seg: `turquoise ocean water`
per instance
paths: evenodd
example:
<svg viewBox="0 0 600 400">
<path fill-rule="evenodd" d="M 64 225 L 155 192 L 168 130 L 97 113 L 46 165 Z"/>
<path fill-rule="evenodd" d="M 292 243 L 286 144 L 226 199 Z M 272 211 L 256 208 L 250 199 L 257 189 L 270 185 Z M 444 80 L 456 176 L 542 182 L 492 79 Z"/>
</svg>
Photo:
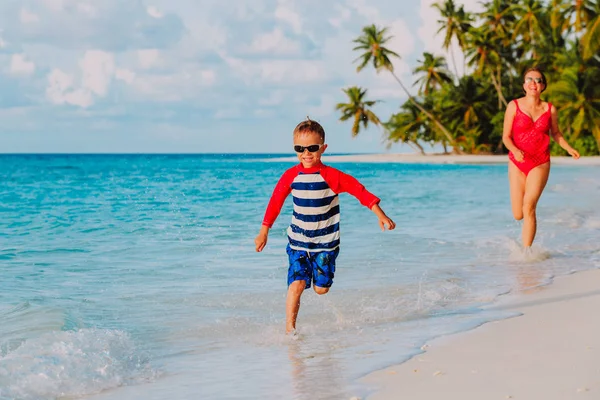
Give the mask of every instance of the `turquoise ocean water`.
<svg viewBox="0 0 600 400">
<path fill-rule="evenodd" d="M 347 194 L 341 195 L 341 248 L 334 286 L 327 296 L 305 293 L 299 319 L 300 340 L 290 340 L 283 335 L 287 264 L 285 230 L 291 219 L 291 199 L 286 203 L 263 253 L 255 253 L 253 240 L 258 231 L 271 191 L 282 172 L 293 164 L 264 155 L 2 155 L 0 163 L 0 399 L 342 399 L 367 396 L 374 388 L 359 385 L 359 377 L 414 355 L 429 338 L 474 327 L 484 322 L 509 316 L 503 309 L 491 307 L 504 293 L 527 294 L 529 288 L 549 282 L 553 276 L 600 267 L 600 167 L 555 166 L 538 208 L 539 228 L 534 256 L 524 258 L 519 249 L 520 224 L 511 218 L 505 165 L 423 165 L 336 163 L 332 165 L 355 176 L 382 200 L 382 208 L 398 223 L 395 232 L 380 232 L 375 215 Z"/>
</svg>

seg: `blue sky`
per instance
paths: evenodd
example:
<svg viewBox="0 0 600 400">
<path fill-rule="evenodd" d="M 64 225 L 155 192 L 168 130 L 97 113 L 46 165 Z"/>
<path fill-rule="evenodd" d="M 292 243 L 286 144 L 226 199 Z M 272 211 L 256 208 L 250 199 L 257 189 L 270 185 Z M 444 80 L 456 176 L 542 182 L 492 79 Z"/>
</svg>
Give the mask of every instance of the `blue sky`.
<svg viewBox="0 0 600 400">
<path fill-rule="evenodd" d="M 350 134 L 351 122 L 340 123 L 334 105 L 346 100 L 342 88 L 355 85 L 368 88 L 369 98 L 383 100 L 374 110 L 385 120 L 406 99 L 398 84 L 386 74 L 378 75 L 370 69 L 356 74 L 352 40 L 358 36 L 362 27 L 371 23 L 389 27 L 394 38 L 388 46 L 403 58 L 395 62 L 396 71 L 407 85 L 415 80 L 410 73 L 424 50 L 441 53 L 441 35 L 436 37 L 438 14 L 431 6 L 434 0 L 42 0 L 3 0 L 0 4 L 0 153 L 23 152 L 289 152 L 293 127 L 308 115 L 324 124 L 330 152 L 409 152 L 410 148 L 395 146 L 386 151 L 381 130 L 372 127 L 353 140 Z M 474 0 L 464 0 L 465 7 L 472 11 L 478 3 Z"/>
</svg>

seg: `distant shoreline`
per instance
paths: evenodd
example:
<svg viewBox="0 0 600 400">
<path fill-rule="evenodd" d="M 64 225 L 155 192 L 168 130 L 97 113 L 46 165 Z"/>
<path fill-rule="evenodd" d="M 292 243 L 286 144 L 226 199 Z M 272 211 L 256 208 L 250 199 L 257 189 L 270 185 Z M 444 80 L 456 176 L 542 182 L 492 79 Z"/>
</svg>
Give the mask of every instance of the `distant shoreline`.
<svg viewBox="0 0 600 400">
<path fill-rule="evenodd" d="M 324 163 L 343 162 L 387 163 L 428 164 L 506 164 L 508 161 L 508 155 L 461 155 L 429 154 L 425 155 L 417 154 L 385 154 L 341 155 L 328 155 L 324 154 L 322 158 Z M 557 165 L 566 165 L 581 166 L 586 165 L 600 166 L 600 156 L 594 156 L 582 157 L 577 160 L 567 156 L 552 156 L 551 163 Z M 295 157 L 272 158 L 270 161 L 296 161 Z"/>
</svg>

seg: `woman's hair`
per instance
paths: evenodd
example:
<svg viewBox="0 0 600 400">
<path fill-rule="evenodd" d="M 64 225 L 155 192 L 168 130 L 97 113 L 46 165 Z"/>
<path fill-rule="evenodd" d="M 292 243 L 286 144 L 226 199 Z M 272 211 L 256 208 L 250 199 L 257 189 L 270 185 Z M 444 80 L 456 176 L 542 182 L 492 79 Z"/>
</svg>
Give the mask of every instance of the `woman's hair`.
<svg viewBox="0 0 600 400">
<path fill-rule="evenodd" d="M 541 92 L 545 91 L 547 86 L 547 80 L 545 75 L 543 71 L 540 67 L 536 66 L 531 67 L 527 68 L 523 74 L 523 80 L 525 80 L 526 75 L 530 72 L 538 72 L 541 76 L 544 87 Z M 524 88 L 523 91 L 525 92 Z"/>
<path fill-rule="evenodd" d="M 293 133 L 294 135 L 304 133 L 315 133 L 319 135 L 324 142 L 325 138 L 325 132 L 323 127 L 317 122 L 312 120 L 307 116 L 306 120 L 299 123 L 295 128 Z"/>
</svg>

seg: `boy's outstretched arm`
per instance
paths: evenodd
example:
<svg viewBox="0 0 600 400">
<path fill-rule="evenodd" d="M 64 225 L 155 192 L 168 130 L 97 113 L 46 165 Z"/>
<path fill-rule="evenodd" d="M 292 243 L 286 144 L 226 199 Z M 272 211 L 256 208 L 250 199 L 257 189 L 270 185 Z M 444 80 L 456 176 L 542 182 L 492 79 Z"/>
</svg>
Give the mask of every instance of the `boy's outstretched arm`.
<svg viewBox="0 0 600 400">
<path fill-rule="evenodd" d="M 257 252 L 261 252 L 267 244 L 269 228 L 268 226 L 262 225 L 259 234 L 256 236 L 255 241 L 256 250 Z"/>
<path fill-rule="evenodd" d="M 291 184 L 294 178 L 297 174 L 296 168 L 290 168 L 282 175 L 274 189 L 266 211 L 260 231 L 255 240 L 256 251 L 261 252 L 267 244 L 268 236 L 269 231 L 279 214 L 284 203 L 291 190 Z"/>
<path fill-rule="evenodd" d="M 379 205 L 380 204 L 375 204 L 371 209 L 377 216 L 379 220 L 379 224 L 383 232 L 385 229 L 386 224 L 388 226 L 388 230 L 393 230 L 396 226 L 393 220 L 386 215 Z"/>
<path fill-rule="evenodd" d="M 361 204 L 369 208 L 378 216 L 380 228 L 384 231 L 387 224 L 389 230 L 393 230 L 396 225 L 384 212 L 379 205 L 380 199 L 370 192 L 355 178 L 336 169 L 328 166 L 322 173 L 326 181 L 335 193 L 347 192 L 357 198 Z"/>
</svg>

